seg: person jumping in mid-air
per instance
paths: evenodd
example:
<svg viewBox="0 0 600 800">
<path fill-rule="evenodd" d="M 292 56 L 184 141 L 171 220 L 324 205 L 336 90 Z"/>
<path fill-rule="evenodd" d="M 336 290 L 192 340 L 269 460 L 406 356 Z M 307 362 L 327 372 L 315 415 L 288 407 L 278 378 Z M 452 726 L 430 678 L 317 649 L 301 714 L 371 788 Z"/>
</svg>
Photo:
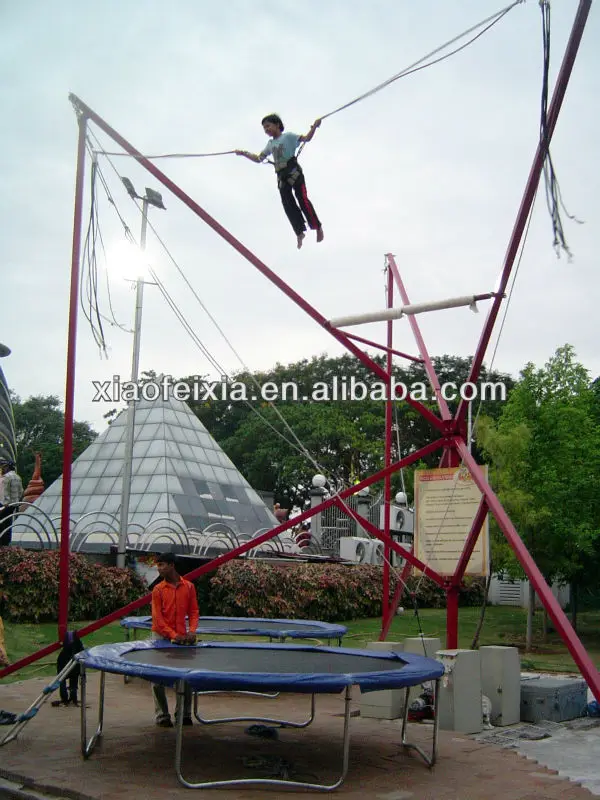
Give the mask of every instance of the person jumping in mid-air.
<svg viewBox="0 0 600 800">
<path fill-rule="evenodd" d="M 273 155 L 279 190 L 284 209 L 297 237 L 297 247 L 301 249 L 306 230 L 305 219 L 310 229 L 315 230 L 317 242 L 321 242 L 324 237 L 322 226 L 308 197 L 303 171 L 296 160 L 296 151 L 300 142 L 309 142 L 313 137 L 317 127 L 321 125 L 321 118 L 315 121 L 306 135 L 299 135 L 289 132 L 284 133 L 284 125 L 279 115 L 271 114 L 262 118 L 262 125 L 265 132 L 270 138 L 265 148 L 259 155 L 240 150 L 235 151 L 236 155 L 241 155 L 257 163 L 264 161 L 269 154 Z"/>
</svg>

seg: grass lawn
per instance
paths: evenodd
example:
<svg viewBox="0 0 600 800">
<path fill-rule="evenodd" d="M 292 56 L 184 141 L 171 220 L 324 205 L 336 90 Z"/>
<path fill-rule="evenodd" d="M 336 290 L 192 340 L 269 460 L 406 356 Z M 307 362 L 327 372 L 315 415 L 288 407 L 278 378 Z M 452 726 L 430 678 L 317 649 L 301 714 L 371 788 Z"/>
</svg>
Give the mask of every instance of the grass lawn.
<svg viewBox="0 0 600 800">
<path fill-rule="evenodd" d="M 548 634 L 547 641 L 543 642 L 542 629 L 543 614 L 538 610 L 534 620 L 534 646 L 532 652 L 524 653 L 526 614 L 524 609 L 500 606 L 488 607 L 480 640 L 481 645 L 506 645 L 520 647 L 522 669 L 549 672 L 577 672 L 577 668 L 557 633 Z M 6 646 L 10 661 L 14 662 L 56 640 L 57 628 L 55 623 L 31 624 L 12 624 L 5 621 Z M 393 641 L 419 635 L 421 628 L 424 635 L 439 637 L 445 647 L 445 609 L 424 609 L 419 611 L 418 619 L 411 610 L 395 617 L 387 639 Z M 595 664 L 600 668 L 600 611 L 580 613 L 578 621 L 578 634 Z M 345 621 L 348 631 L 342 642 L 349 647 L 363 647 L 366 642 L 379 639 L 380 618 Z M 461 608 L 459 618 L 459 647 L 469 648 L 479 619 L 479 608 Z M 5 678 L 8 682 L 42 676 L 55 675 L 55 656 L 51 655 Z M 84 644 L 89 647 L 102 643 L 124 641 L 124 629 L 116 622 L 85 638 Z M 73 629 L 82 628 L 87 622 L 72 624 Z M 220 642 L 234 637 L 219 637 Z M 247 636 L 243 641 L 252 641 Z"/>
</svg>

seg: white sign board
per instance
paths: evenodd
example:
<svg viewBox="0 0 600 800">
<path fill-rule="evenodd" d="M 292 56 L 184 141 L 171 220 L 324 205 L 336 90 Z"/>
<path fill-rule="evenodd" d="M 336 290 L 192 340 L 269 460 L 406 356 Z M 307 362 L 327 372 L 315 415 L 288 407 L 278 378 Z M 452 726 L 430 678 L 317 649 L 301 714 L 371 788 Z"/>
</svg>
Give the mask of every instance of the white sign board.
<svg viewBox="0 0 600 800">
<path fill-rule="evenodd" d="M 482 495 L 465 466 L 457 467 L 417 470 L 415 474 L 415 506 L 414 553 L 425 564 L 443 576 L 453 576 L 480 503 Z M 487 576 L 489 568 L 489 532 L 488 515 L 485 520 L 465 573 L 471 576 Z M 487 479 L 487 466 L 481 467 Z"/>
</svg>

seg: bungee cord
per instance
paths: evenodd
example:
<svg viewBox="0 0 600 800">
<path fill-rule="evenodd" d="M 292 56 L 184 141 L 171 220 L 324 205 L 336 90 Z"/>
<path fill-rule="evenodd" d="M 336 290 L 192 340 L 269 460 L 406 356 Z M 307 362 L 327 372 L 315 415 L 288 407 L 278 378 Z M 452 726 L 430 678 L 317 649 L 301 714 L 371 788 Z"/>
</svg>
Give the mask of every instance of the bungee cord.
<svg viewBox="0 0 600 800">
<path fill-rule="evenodd" d="M 525 2 L 525 0 L 514 0 L 514 2 L 488 17 L 447 41 L 402 70 L 371 89 L 318 118 L 324 120 L 370 97 L 386 88 L 396 81 L 409 75 L 441 62 L 467 48 L 500 21 L 515 7 Z M 172 153 L 149 155 L 142 156 L 147 160 L 182 158 L 202 158 L 235 154 L 235 149 L 221 151 L 200 153 Z M 482 27 L 483 29 L 468 41 L 452 51 L 432 61 L 427 61 L 431 58 Z M 99 150 L 97 154 L 108 156 L 123 156 L 135 158 L 140 157 L 128 153 Z M 305 141 L 298 150 L 299 156 L 306 143 Z"/>
</svg>

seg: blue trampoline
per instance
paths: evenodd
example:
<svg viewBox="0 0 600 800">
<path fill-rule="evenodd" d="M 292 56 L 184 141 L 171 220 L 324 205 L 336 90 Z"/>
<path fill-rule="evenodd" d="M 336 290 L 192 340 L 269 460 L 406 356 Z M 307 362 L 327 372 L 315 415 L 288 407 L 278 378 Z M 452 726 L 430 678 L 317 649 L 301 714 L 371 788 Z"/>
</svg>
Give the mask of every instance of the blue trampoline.
<svg viewBox="0 0 600 800">
<path fill-rule="evenodd" d="M 361 693 L 387 689 L 405 689 L 405 701 L 401 736 L 402 746 L 416 750 L 431 767 L 436 759 L 438 727 L 437 701 L 439 680 L 445 671 L 443 665 L 436 660 L 412 654 L 390 652 L 292 644 L 209 643 L 193 646 L 179 646 L 159 640 L 122 643 L 97 646 L 76 655 L 81 668 L 81 696 L 82 754 L 88 758 L 102 733 L 103 721 L 105 673 L 113 673 L 134 676 L 175 688 L 177 695 L 177 712 L 175 768 L 178 779 L 187 788 L 213 788 L 258 785 L 280 786 L 326 791 L 338 788 L 346 777 L 349 761 L 351 689 L 359 685 Z M 249 717 L 221 718 L 217 720 L 206 720 L 197 715 L 197 693 L 209 691 L 272 691 L 312 695 L 310 718 L 297 722 L 259 718 L 265 722 L 275 722 L 285 727 L 306 728 L 315 718 L 315 694 L 345 692 L 345 702 L 342 772 L 338 780 L 332 784 L 311 783 L 289 780 L 249 778 L 191 783 L 182 776 L 183 701 L 186 684 L 195 694 L 197 720 L 205 724 L 254 719 Z M 430 681 L 435 682 L 435 702 L 432 749 L 430 755 L 406 740 L 409 688 Z M 86 731 L 86 667 L 101 671 L 98 728 L 88 742 Z"/>
<path fill-rule="evenodd" d="M 278 641 L 282 642 L 288 639 L 315 639 L 337 640 L 340 647 L 343 637 L 347 632 L 347 628 L 342 625 L 310 620 L 299 620 L 207 616 L 201 616 L 195 633 L 201 636 L 213 635 L 218 636 L 224 635 L 266 637 L 271 641 Z M 121 626 L 128 630 L 151 630 L 152 624 L 152 616 L 132 616 L 121 619 Z"/>
</svg>

